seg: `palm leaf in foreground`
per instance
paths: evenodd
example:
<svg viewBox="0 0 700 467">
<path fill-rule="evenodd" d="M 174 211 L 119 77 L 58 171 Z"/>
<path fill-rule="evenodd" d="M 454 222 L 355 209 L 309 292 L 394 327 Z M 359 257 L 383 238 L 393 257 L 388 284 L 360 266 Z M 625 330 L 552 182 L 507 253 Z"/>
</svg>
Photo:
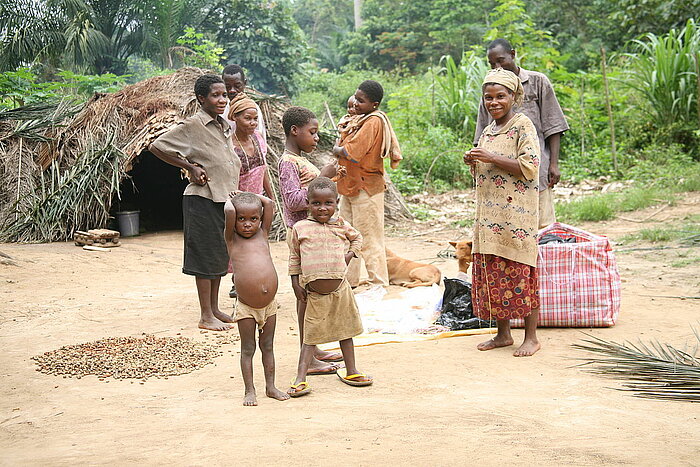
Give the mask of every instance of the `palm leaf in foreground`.
<svg viewBox="0 0 700 467">
<path fill-rule="evenodd" d="M 649 344 L 640 343 L 636 345 L 629 343 L 620 344 L 608 341 L 586 334 L 591 339 L 584 339 L 582 343 L 571 344 L 575 348 L 597 354 L 598 356 L 579 359 L 586 361 L 578 366 L 591 365 L 590 371 L 628 381 L 621 390 L 633 391 L 639 397 L 696 402 L 700 402 L 700 356 L 697 349 L 700 344 L 700 334 L 694 330 L 698 343 L 692 351 L 679 350 L 668 344 L 664 344 L 657 341 Z"/>
</svg>

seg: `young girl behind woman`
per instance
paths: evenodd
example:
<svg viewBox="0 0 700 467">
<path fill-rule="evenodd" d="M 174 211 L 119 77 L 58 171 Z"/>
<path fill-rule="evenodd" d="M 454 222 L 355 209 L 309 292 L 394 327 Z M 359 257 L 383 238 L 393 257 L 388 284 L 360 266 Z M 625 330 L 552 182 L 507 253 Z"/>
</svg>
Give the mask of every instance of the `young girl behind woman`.
<svg viewBox="0 0 700 467">
<path fill-rule="evenodd" d="M 522 114 L 513 112 L 513 104 L 522 102 L 523 90 L 519 77 L 509 71 L 498 68 L 489 72 L 484 79 L 482 88 L 485 107 L 494 120 L 482 133 L 477 147 L 464 153 L 464 162 L 470 165 L 476 182 L 476 218 L 473 237 L 472 298 L 476 316 L 486 320 L 497 319 L 498 332 L 495 337 L 478 345 L 478 349 L 483 351 L 513 345 L 509 319 L 524 318 L 526 327 L 523 344 L 514 352 L 514 356 L 531 356 L 541 348 L 536 333 L 539 305 L 537 262 L 538 195 L 537 190 L 540 150 L 536 130 L 529 118 Z"/>
</svg>

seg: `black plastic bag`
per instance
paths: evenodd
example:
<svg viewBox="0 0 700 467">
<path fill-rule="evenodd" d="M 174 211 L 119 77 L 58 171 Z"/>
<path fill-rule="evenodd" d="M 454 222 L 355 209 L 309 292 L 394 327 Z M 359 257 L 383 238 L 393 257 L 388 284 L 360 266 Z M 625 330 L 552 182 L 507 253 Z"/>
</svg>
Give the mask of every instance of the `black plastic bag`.
<svg viewBox="0 0 700 467">
<path fill-rule="evenodd" d="M 545 234 L 538 240 L 538 245 L 542 245 L 550 243 L 577 243 L 576 237 L 564 238 L 554 234 Z"/>
<path fill-rule="evenodd" d="M 458 279 L 444 278 L 445 292 L 444 290 L 441 313 L 435 323 L 447 327 L 453 330 L 475 329 L 491 327 L 495 326 L 495 321 L 488 321 L 482 320 L 474 316 L 473 312 L 471 296 L 471 283 Z"/>
</svg>

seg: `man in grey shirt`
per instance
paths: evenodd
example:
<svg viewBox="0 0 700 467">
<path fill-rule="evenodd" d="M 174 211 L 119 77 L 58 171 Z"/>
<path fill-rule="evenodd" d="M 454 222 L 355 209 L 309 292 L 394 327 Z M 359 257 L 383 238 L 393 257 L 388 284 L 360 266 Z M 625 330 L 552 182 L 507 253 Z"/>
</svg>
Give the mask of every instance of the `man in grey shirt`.
<svg viewBox="0 0 700 467">
<path fill-rule="evenodd" d="M 558 166 L 561 134 L 569 128 L 549 79 L 542 73 L 526 70 L 515 64 L 516 51 L 506 39 L 496 39 L 488 45 L 487 54 L 491 68 L 501 68 L 513 72 L 521 79 L 524 90 L 524 100 L 520 107 L 514 107 L 515 112 L 521 112 L 531 119 L 537 131 L 541 150 L 541 158 L 539 172 L 539 228 L 545 227 L 555 221 L 552 193 L 552 187 L 560 181 L 560 174 Z M 482 100 L 479 107 L 474 142 L 476 146 L 483 130 L 492 120 L 484 105 Z"/>
</svg>

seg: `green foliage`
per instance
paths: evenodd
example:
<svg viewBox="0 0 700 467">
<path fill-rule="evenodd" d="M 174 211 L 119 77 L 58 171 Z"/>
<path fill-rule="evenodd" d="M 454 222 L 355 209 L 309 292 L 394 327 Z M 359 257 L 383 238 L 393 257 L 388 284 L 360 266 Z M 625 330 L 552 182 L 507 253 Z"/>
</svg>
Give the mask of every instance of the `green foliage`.
<svg viewBox="0 0 700 467">
<path fill-rule="evenodd" d="M 129 73 L 126 78 L 126 82 L 129 84 L 133 84 L 156 76 L 160 76 L 173 73 L 175 70 L 159 67 L 154 62 L 149 59 L 136 56 L 131 56 L 127 61 L 127 66 Z"/>
<path fill-rule="evenodd" d="M 416 219 L 422 221 L 429 220 L 432 216 L 429 208 L 423 206 L 421 205 L 413 204 L 409 206 L 412 213 Z"/>
<path fill-rule="evenodd" d="M 662 34 L 671 29 L 682 27 L 688 18 L 700 18 L 700 3 L 696 0 L 645 0 L 641 3 L 637 0 L 616 0 L 610 9 L 610 20 L 616 22 L 619 28 L 633 35 L 639 35 L 647 33 Z"/>
<path fill-rule="evenodd" d="M 600 221 L 609 220 L 614 217 L 614 210 L 613 206 L 614 200 L 614 195 L 608 194 L 591 196 L 564 204 L 562 203 L 555 205 L 557 219 L 566 223 L 574 223 L 588 221 Z"/>
<path fill-rule="evenodd" d="M 468 168 L 463 162 L 462 158 L 465 148 L 464 142 L 449 129 L 441 126 L 430 127 L 425 131 L 397 134 L 400 142 L 404 159 L 401 164 L 404 170 L 413 174 L 414 178 L 423 180 L 424 188 L 433 188 L 437 191 L 443 191 L 452 188 L 464 188 L 470 186 L 472 178 Z"/>
<path fill-rule="evenodd" d="M 9 109 L 34 103 L 56 100 L 67 97 L 87 98 L 96 92 L 114 92 L 123 86 L 126 76 L 117 76 L 113 74 L 95 75 L 80 75 L 67 70 L 56 73 L 60 81 L 40 82 L 35 74 L 29 68 L 21 68 L 14 72 L 0 73 L 0 109 Z"/>
<path fill-rule="evenodd" d="M 662 203 L 675 204 L 679 193 L 686 191 L 688 187 L 678 183 L 678 174 L 675 179 L 655 180 L 656 184 L 650 181 L 639 182 L 636 186 L 618 193 L 608 193 L 589 196 L 567 203 L 557 203 L 555 207 L 557 216 L 563 222 L 599 221 L 612 219 L 617 212 L 627 212 L 642 209 Z M 700 187 L 700 164 L 685 166 L 686 175 L 699 185 L 690 185 L 690 189 Z M 694 219 L 690 219 L 690 224 L 697 221 Z M 651 239 L 652 231 L 647 239 Z"/>
<path fill-rule="evenodd" d="M 387 96 L 390 95 L 395 84 L 393 79 L 387 75 L 355 71 L 348 71 L 344 73 L 324 72 L 312 69 L 305 73 L 302 88 L 294 100 L 295 104 L 309 108 L 316 114 L 320 122 L 324 123 L 324 127 L 328 128 L 335 125 L 340 117 L 346 114 L 348 98 L 355 93 L 359 84 L 368 79 L 375 79 L 383 85 L 385 97 L 381 108 L 386 109 Z M 324 103 L 328 105 L 335 121 L 330 122 L 327 116 Z"/>
<path fill-rule="evenodd" d="M 550 32 L 538 29 L 527 11 L 523 0 L 497 0 L 497 5 L 490 13 L 491 20 L 490 29 L 484 36 L 484 40 L 489 42 L 498 38 L 506 38 L 517 51 L 520 63 L 527 68 L 544 72 L 560 66 L 559 51 L 554 47 L 556 43 Z"/>
<path fill-rule="evenodd" d="M 230 62 L 239 64 L 246 69 L 246 77 L 253 86 L 265 91 L 292 95 L 297 89 L 297 72 L 308 57 L 307 46 L 301 30 L 293 18 L 290 6 L 287 1 L 263 0 L 233 0 L 220 3 L 212 16 L 217 18 L 212 27 L 216 32 L 216 41 L 223 47 Z"/>
<path fill-rule="evenodd" d="M 700 55 L 700 26 L 691 19 L 681 31 L 673 30 L 662 36 L 647 34 L 643 40 L 635 41 L 638 53 L 628 55 L 631 61 L 628 77 L 625 82 L 643 96 L 646 111 L 654 116 L 655 123 L 658 128 L 668 127 L 678 122 L 690 122 L 693 129 L 697 128 L 700 121 L 700 110 L 697 105 L 698 95 L 698 80 L 695 61 Z"/>
<path fill-rule="evenodd" d="M 659 227 L 647 229 L 642 229 L 639 233 L 640 239 L 653 243 L 663 242 L 667 242 L 673 238 L 672 232 L 670 230 Z"/>
<path fill-rule="evenodd" d="M 199 8 L 186 0 L 147 0 L 141 12 L 141 18 L 143 26 L 144 46 L 143 53 L 163 68 L 176 68 L 178 59 L 182 60 L 182 49 L 178 47 L 179 41 L 182 37 L 188 16 Z"/>
<path fill-rule="evenodd" d="M 615 208 L 616 211 L 627 212 L 642 209 L 659 203 L 660 200 L 673 204 L 675 203 L 675 196 L 666 188 L 651 188 L 647 187 L 637 187 L 626 190 L 616 197 Z"/>
<path fill-rule="evenodd" d="M 177 42 L 181 47 L 176 48 L 176 51 L 180 53 L 182 61 L 184 65 L 216 70 L 218 71 L 224 58 L 223 53 L 224 49 L 217 46 L 215 42 L 204 38 L 204 34 L 196 32 L 194 28 L 188 27 L 185 30 L 183 35 L 178 38 Z"/>
<path fill-rule="evenodd" d="M 416 71 L 434 63 L 435 58 L 447 54 L 458 60 L 464 51 L 481 42 L 488 14 L 494 5 L 494 1 L 428 0 L 420 2 L 397 2 L 390 0 L 365 0 L 362 10 L 363 25 L 359 31 L 347 33 L 340 49 L 347 55 L 350 67 L 368 69 Z"/>
<path fill-rule="evenodd" d="M 454 221 L 450 224 L 454 227 L 459 228 L 470 228 L 472 227 L 474 223 L 474 219 L 470 218 L 465 218 L 467 219 L 459 219 Z"/>
<path fill-rule="evenodd" d="M 460 65 L 457 65 L 452 57 L 448 55 L 441 58 L 440 62 L 442 66 L 438 71 L 435 85 L 437 90 L 438 112 L 438 118 L 441 123 L 463 135 L 473 135 L 476 127 L 476 118 L 482 94 L 481 85 L 484 77 L 489 68 L 482 55 L 471 51 L 463 55 Z"/>
<path fill-rule="evenodd" d="M 314 61 L 319 68 L 339 71 L 347 62 L 347 56 L 340 51 L 340 47 L 346 36 L 354 27 L 353 8 L 353 3 L 349 1 L 338 2 L 333 0 L 299 0 L 293 2 L 293 16 L 305 34 L 306 38 L 311 50 L 311 55 Z"/>
<path fill-rule="evenodd" d="M 654 243 L 660 243 L 679 240 L 682 245 L 685 239 L 696 236 L 700 230 L 700 219 L 696 216 L 688 216 L 679 223 L 668 226 L 655 227 L 643 229 L 638 232 L 624 236 L 621 240 L 625 243 L 630 243 L 642 241 Z M 679 265 L 673 267 L 682 267 L 696 261 L 700 260 L 700 258 L 691 258 L 691 261 L 682 261 Z M 688 251 L 683 252 L 678 252 L 678 257 L 684 258 L 688 256 Z"/>
<path fill-rule="evenodd" d="M 424 182 L 411 172 L 400 166 L 397 170 L 386 170 L 389 172 L 391 181 L 402 194 L 407 195 L 414 194 L 420 192 L 424 189 Z"/>
<path fill-rule="evenodd" d="M 58 91 L 61 86 L 59 83 L 37 83 L 35 75 L 27 68 L 21 68 L 14 72 L 10 72 L 0 73 L 0 108 L 5 109 L 9 109 L 40 101 L 57 99 L 60 95 Z"/>
</svg>

